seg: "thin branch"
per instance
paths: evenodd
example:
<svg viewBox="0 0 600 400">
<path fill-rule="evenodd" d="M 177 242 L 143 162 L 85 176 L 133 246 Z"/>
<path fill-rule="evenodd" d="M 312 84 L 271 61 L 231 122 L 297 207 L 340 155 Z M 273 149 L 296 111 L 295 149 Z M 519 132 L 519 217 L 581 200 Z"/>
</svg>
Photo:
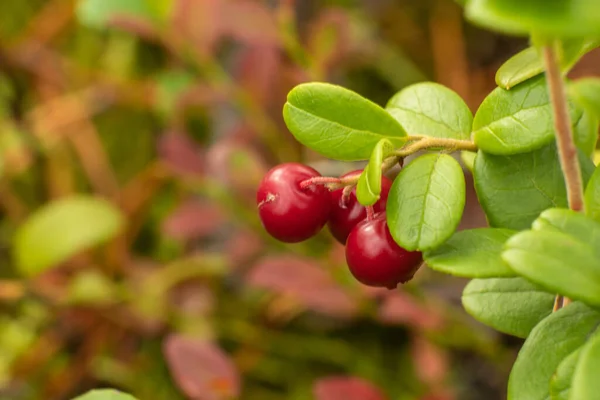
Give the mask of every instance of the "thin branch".
<svg viewBox="0 0 600 400">
<path fill-rule="evenodd" d="M 567 102 L 565 92 L 564 84 L 557 58 L 554 43 L 543 47 L 543 57 L 545 65 L 547 82 L 553 111 L 556 139 L 560 162 L 564 177 L 567 193 L 569 208 L 576 211 L 584 211 L 584 195 L 581 171 L 577 155 L 577 149 L 574 142 Z"/>
<path fill-rule="evenodd" d="M 408 145 L 401 149 L 397 150 L 394 154 L 399 157 L 405 157 L 424 149 L 437 148 L 442 148 L 453 151 L 460 150 L 477 151 L 477 147 L 474 142 L 466 140 L 460 140 L 440 138 L 425 138 Z"/>
</svg>

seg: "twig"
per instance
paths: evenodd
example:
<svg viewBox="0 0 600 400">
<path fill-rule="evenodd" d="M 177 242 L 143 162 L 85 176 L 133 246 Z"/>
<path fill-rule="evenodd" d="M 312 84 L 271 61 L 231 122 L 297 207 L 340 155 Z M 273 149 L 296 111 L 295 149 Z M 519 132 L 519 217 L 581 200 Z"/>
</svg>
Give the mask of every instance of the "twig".
<svg viewBox="0 0 600 400">
<path fill-rule="evenodd" d="M 569 208 L 576 211 L 584 211 L 584 195 L 581 171 L 577 155 L 577 149 L 574 142 L 569 113 L 566 98 L 564 85 L 555 50 L 555 44 L 553 43 L 543 47 L 543 57 L 545 65 L 547 82 L 553 111 L 556 139 L 560 162 L 564 177 L 567 193 Z"/>
<path fill-rule="evenodd" d="M 398 157 L 406 157 L 420 150 L 432 148 L 443 148 L 455 151 L 460 150 L 477 151 L 477 147 L 474 142 L 466 140 L 460 140 L 440 138 L 427 137 L 406 146 L 398 150 L 394 154 Z"/>
</svg>

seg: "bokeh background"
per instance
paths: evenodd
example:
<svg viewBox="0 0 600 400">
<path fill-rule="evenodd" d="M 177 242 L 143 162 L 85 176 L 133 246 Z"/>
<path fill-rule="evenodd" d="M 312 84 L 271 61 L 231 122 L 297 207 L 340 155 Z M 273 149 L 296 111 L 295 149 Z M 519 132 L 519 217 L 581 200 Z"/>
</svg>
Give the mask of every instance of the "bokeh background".
<svg viewBox="0 0 600 400">
<path fill-rule="evenodd" d="M 145 400 L 458 400 L 503 399 L 508 372 L 521 342 L 489 330 L 461 311 L 460 296 L 465 280 L 442 276 L 423 267 L 411 283 L 395 291 L 367 289 L 354 281 L 346 270 L 342 248 L 325 231 L 304 244 L 284 245 L 268 237 L 259 224 L 254 197 L 257 184 L 268 168 L 280 162 L 299 161 L 313 165 L 325 175 L 337 176 L 362 165 L 328 161 L 300 146 L 286 129 L 280 113 L 288 91 L 303 81 L 325 81 L 343 85 L 383 105 L 398 89 L 423 80 L 438 81 L 459 93 L 473 110 L 495 86 L 494 73 L 504 60 L 528 45 L 525 39 L 503 37 L 466 24 L 458 1 L 444 0 L 2 0 L 0 10 L 0 400 L 67 400 L 94 387 L 117 387 Z M 34 212 L 81 192 L 110 202 L 125 216 L 122 230 L 108 242 L 76 255 L 38 275 L 26 279 L 14 264 L 14 236 Z M 486 225 L 471 185 L 461 229 Z M 591 52 L 572 73 L 576 76 L 597 74 L 600 56 Z M 60 241 L 62 225 L 47 231 L 47 242 Z M 65 216 L 64 224 L 81 223 Z M 91 229 L 99 222 L 85 218 Z"/>
</svg>

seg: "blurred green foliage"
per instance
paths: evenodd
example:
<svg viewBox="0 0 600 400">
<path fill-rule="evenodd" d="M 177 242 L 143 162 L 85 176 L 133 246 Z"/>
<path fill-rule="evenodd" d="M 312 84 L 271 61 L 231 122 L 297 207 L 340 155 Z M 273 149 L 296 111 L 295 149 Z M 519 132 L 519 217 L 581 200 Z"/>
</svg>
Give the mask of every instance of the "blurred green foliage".
<svg viewBox="0 0 600 400">
<path fill-rule="evenodd" d="M 0 400 L 67 400 L 96 387 L 118 387 L 142 400 L 211 399 L 261 399 L 324 400 L 338 383 L 324 379 L 343 376 L 342 384 L 395 400 L 502 398 L 505 375 L 515 348 L 467 318 L 455 300 L 462 287 L 448 286 L 446 279 L 426 270 L 411 284 L 396 292 L 366 290 L 351 280 L 343 262 L 343 251 L 325 232 L 303 245 L 282 245 L 265 236 L 255 213 L 254 190 L 263 173 L 276 162 L 302 160 L 315 165 L 325 174 L 341 174 L 356 166 L 332 163 L 302 149 L 282 123 L 282 109 L 288 90 L 303 81 L 325 81 L 342 84 L 381 104 L 408 84 L 426 80 L 442 80 L 475 105 L 494 85 L 492 72 L 521 41 L 509 41 L 464 25 L 459 7 L 452 0 L 396 2 L 392 1 L 72 0 L 4 1 L 0 7 L 0 270 Z M 26 240 L 18 237 L 42 215 L 80 196 L 111 205 L 108 213 L 66 211 L 69 217 L 47 218 L 41 231 Z M 62 249 L 35 266 L 37 276 L 26 278 L 17 270 L 23 259 L 42 257 L 41 249 Z M 68 242 L 68 231 L 81 229 L 89 240 Z M 113 229 L 111 218 L 124 220 L 122 229 Z"/>
</svg>

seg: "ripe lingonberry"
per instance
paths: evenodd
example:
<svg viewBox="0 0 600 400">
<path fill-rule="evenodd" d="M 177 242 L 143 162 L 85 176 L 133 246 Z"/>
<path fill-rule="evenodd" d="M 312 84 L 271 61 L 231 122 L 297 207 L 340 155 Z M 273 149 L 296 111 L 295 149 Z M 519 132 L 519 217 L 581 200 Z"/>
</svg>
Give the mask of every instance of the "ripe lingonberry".
<svg viewBox="0 0 600 400">
<path fill-rule="evenodd" d="M 311 184 L 301 186 L 302 181 L 321 176 L 317 171 L 310 167 L 296 163 L 285 163 L 272 168 L 265 176 L 259 186 L 257 193 L 257 200 L 259 215 L 264 227 L 270 235 L 283 242 L 294 243 L 308 239 L 320 231 L 328 219 L 331 207 L 329 192 L 327 188 L 321 185 Z"/>
<path fill-rule="evenodd" d="M 359 281 L 365 285 L 393 289 L 400 283 L 405 283 L 411 279 L 422 263 L 422 254 L 417 251 L 411 252 L 402 248 L 395 243 L 388 229 L 385 213 L 379 213 L 371 220 L 366 220 L 360 223 L 353 229 L 348 237 L 345 250 L 346 260 L 352 275 Z"/>
<path fill-rule="evenodd" d="M 345 245 L 348 236 L 353 228 L 367 217 L 366 208 L 359 203 L 356 196 L 356 186 L 346 197 L 343 194 L 344 189 L 338 189 L 331 192 L 332 209 L 328 224 L 328 228 L 336 240 Z M 382 175 L 380 199 L 372 206 L 375 213 L 385 211 L 388 196 L 392 181 Z M 363 170 L 358 170 L 344 174 L 341 178 L 345 178 L 360 175 Z"/>
</svg>

